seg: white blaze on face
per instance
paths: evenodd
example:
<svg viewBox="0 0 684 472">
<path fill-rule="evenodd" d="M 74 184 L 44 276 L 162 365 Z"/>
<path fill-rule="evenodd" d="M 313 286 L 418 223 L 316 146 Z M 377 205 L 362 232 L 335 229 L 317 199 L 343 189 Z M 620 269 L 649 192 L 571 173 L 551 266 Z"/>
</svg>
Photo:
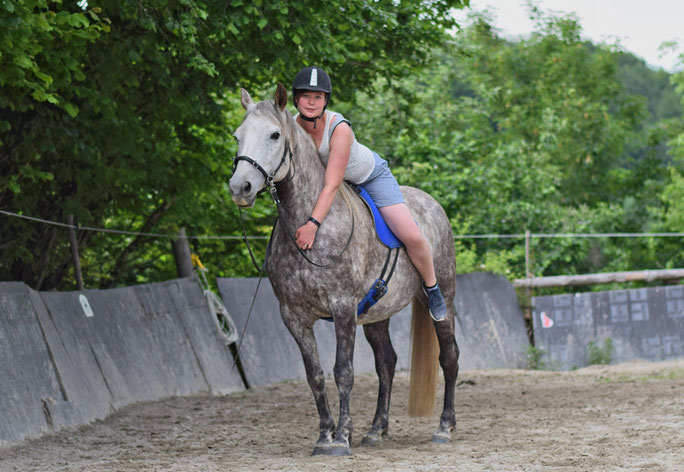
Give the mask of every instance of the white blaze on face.
<svg viewBox="0 0 684 472">
<path fill-rule="evenodd" d="M 284 138 L 281 136 L 275 139 L 273 135 L 281 133 L 280 127 L 256 113 L 252 113 L 248 117 L 234 133 L 238 141 L 238 156 L 245 156 L 257 162 L 268 174 L 272 174 L 279 164 L 282 157 L 282 143 Z M 233 200 L 240 205 L 252 205 L 257 193 L 265 186 L 265 179 L 259 170 L 245 161 L 240 161 L 230 181 L 230 187 Z M 281 171 L 288 167 L 283 165 Z"/>
<path fill-rule="evenodd" d="M 238 155 L 247 156 L 258 162 L 263 167 L 268 170 L 269 166 L 268 162 L 270 155 L 277 151 L 277 143 L 273 142 L 269 137 L 271 133 L 269 133 L 270 128 L 278 129 L 265 123 L 253 114 L 244 121 L 234 134 L 238 141 Z"/>
</svg>

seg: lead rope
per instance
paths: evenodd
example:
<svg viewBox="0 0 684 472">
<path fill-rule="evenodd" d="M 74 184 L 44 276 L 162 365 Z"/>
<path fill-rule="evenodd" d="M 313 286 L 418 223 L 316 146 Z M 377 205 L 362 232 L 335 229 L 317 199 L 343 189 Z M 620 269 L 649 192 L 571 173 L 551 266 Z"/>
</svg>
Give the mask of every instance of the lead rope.
<svg viewBox="0 0 684 472">
<path fill-rule="evenodd" d="M 202 263 L 198 255 L 191 253 L 191 260 L 196 270 L 199 274 L 204 296 L 212 313 L 212 317 L 220 334 L 224 339 L 226 346 L 235 343 L 238 339 L 238 335 L 237 328 L 228 310 L 220 298 L 212 291 L 207 279 L 206 274 L 208 270 Z"/>
<path fill-rule="evenodd" d="M 352 216 L 352 225 L 349 237 L 340 253 L 335 256 L 328 264 L 319 264 L 311 260 L 297 244 L 293 235 L 288 231 L 283 222 L 283 229 L 289 237 L 299 252 L 306 261 L 315 266 L 321 268 L 326 268 L 331 266 L 338 262 L 341 257 L 349 246 L 354 233 L 355 224 L 354 211 L 348 199 L 344 198 Z M 271 194 L 277 206 L 279 217 L 281 213 L 280 208 L 280 202 L 278 198 L 274 186 Z"/>
<path fill-rule="evenodd" d="M 238 208 L 239 210 L 240 219 L 243 231 L 243 239 L 247 247 L 249 254 L 254 266 L 257 271 L 262 271 L 265 266 L 265 260 L 263 266 L 264 267 L 260 268 L 256 261 L 255 257 L 252 250 L 247 238 L 246 229 L 244 222 L 244 219 L 242 213 L 241 208 Z M 272 236 L 272 232 L 269 238 L 269 246 L 270 244 L 270 239 Z M 277 223 L 277 217 L 276 220 Z"/>
<path fill-rule="evenodd" d="M 250 245 L 247 238 L 246 229 L 242 213 L 241 208 L 238 208 L 240 217 L 241 224 L 243 231 L 243 238 L 254 266 L 259 273 L 258 281 L 243 329 L 239 338 L 239 342 L 236 348 L 233 365 L 231 369 L 234 369 L 239 358 L 239 354 L 250 319 L 264 273 L 270 252 L 273 235 L 274 230 L 279 218 L 276 217 L 267 246 L 264 260 L 261 268 L 259 268 Z M 266 181 L 269 186 L 269 191 L 273 197 L 275 193 L 275 185 L 272 180 L 267 177 Z M 292 157 L 292 153 L 290 150 L 290 161 L 292 165 L 293 173 L 286 181 L 292 180 L 297 172 Z M 258 166 L 259 170 L 263 172 Z"/>
<path fill-rule="evenodd" d="M 239 353 L 251 316 L 263 276 L 267 263 L 271 248 L 273 232 L 275 228 L 275 224 L 277 224 L 278 218 L 276 218 L 267 246 L 264 261 L 261 269 L 257 268 L 259 271 L 258 283 L 253 296 L 245 323 L 241 334 L 239 338 L 239 342 L 236 349 L 232 369 L 234 369 L 237 363 L 239 357 Z M 249 249 L 250 255 L 256 267 L 256 261 L 252 253 L 251 249 Z M 245 236 L 245 242 L 247 242 L 246 234 Z M 249 247 L 249 243 L 247 243 L 248 249 Z M 244 228 L 244 222 L 243 224 L 243 230 Z M 242 221 L 242 214 L 241 219 Z"/>
<path fill-rule="evenodd" d="M 237 346 L 232 369 L 236 366 L 239 357 L 239 353 L 250 319 L 266 266 L 270 252 L 275 228 L 280 218 L 281 212 L 280 200 L 277 194 L 277 190 L 273 181 L 263 169 L 258 164 L 254 166 L 266 177 L 269 193 L 276 205 L 278 216 L 274 222 L 270 237 L 267 245 L 265 258 L 261 268 L 259 268 L 248 240 L 241 208 L 238 208 L 243 232 L 243 237 L 252 261 L 259 274 L 258 282 L 239 341 Z M 349 209 L 352 216 L 352 226 L 349 237 L 342 251 L 329 263 L 324 265 L 318 264 L 308 258 L 304 252 L 297 245 L 293 235 L 288 232 L 283 223 L 283 229 L 293 242 L 300 253 L 309 263 L 317 267 L 323 268 L 328 267 L 336 263 L 349 246 L 354 233 L 355 220 L 354 217 L 354 211 L 348 196 L 343 191 L 342 195 Z M 290 162 L 292 163 L 293 173 L 285 182 L 291 181 L 297 172 L 292 157 L 292 152 L 286 144 L 286 149 L 290 150 Z M 249 161 L 253 165 L 255 164 L 253 160 L 244 156 L 237 156 L 235 162 L 238 158 Z M 238 163 L 234 162 L 234 166 Z M 283 162 L 285 157 L 284 153 Z"/>
<path fill-rule="evenodd" d="M 240 336 L 233 363 L 232 370 L 236 366 L 239 353 L 251 316 L 270 253 L 275 228 L 278 223 L 280 216 L 275 220 L 267 246 L 264 261 L 261 268 L 259 268 L 250 245 L 247 238 L 245 225 L 241 210 L 239 209 L 240 218 L 243 230 L 243 237 L 254 266 L 259 273 L 258 281 L 243 329 Z M 294 238 L 283 225 L 283 229 L 293 242 L 302 256 L 311 264 L 317 267 L 324 268 L 333 265 L 342 255 L 348 247 L 353 236 L 355 223 L 354 212 L 349 199 L 347 195 L 343 193 L 343 198 L 346 202 L 352 216 L 352 226 L 349 238 L 341 252 L 329 263 L 324 265 L 318 264 L 308 258 L 304 252 L 299 248 Z M 268 189 L 276 205 L 279 216 L 280 214 L 280 202 L 274 185 Z M 392 271 L 395 269 L 393 264 Z M 396 263 L 396 257 L 394 262 Z"/>
</svg>

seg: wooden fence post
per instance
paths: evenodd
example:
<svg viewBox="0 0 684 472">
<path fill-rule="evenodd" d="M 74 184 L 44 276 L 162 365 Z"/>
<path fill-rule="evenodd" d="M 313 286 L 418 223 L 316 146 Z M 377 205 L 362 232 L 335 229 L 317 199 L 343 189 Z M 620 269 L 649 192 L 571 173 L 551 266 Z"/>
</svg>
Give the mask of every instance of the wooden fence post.
<svg viewBox="0 0 684 472">
<path fill-rule="evenodd" d="M 528 286 L 526 289 L 526 301 L 523 309 L 524 317 L 527 322 L 527 334 L 531 344 L 534 345 L 533 323 L 532 316 L 532 289 Z M 530 279 L 532 278 L 531 265 L 531 234 L 529 230 L 525 230 L 525 270 L 526 278 Z"/>
<path fill-rule="evenodd" d="M 75 276 L 78 290 L 83 290 L 84 287 L 81 269 L 80 260 L 78 249 L 78 245 L 76 235 L 74 228 L 74 219 L 72 214 L 67 216 L 67 220 L 69 225 L 69 236 L 72 253 L 72 256 L 74 267 Z"/>
<path fill-rule="evenodd" d="M 179 277 L 190 277 L 194 274 L 190 248 L 189 246 L 188 239 L 186 235 L 185 228 L 180 228 L 177 239 L 172 242 L 173 251 Z"/>
<path fill-rule="evenodd" d="M 525 268 L 526 278 L 531 278 L 530 263 L 530 239 L 531 235 L 529 230 L 526 230 L 525 235 Z"/>
</svg>

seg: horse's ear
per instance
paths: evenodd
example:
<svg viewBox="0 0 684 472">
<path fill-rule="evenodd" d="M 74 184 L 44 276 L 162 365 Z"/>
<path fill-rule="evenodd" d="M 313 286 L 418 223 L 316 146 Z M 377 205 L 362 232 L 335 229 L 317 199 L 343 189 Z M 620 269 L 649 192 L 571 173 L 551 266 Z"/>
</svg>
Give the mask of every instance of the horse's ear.
<svg viewBox="0 0 684 472">
<path fill-rule="evenodd" d="M 287 93 L 286 89 L 282 83 L 278 83 L 274 98 L 276 103 L 281 110 L 283 110 L 286 108 L 288 100 Z"/>
<path fill-rule="evenodd" d="M 243 88 L 241 88 L 241 103 L 243 107 L 244 107 L 247 112 L 251 111 L 256 105 L 247 91 Z"/>
</svg>

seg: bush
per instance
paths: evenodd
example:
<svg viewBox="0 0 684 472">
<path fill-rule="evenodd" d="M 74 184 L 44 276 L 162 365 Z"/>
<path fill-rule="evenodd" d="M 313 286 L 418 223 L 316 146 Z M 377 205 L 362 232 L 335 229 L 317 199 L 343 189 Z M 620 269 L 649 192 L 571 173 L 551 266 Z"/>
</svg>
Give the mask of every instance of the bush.
<svg viewBox="0 0 684 472">
<path fill-rule="evenodd" d="M 606 365 L 611 364 L 612 360 L 613 343 L 611 338 L 606 338 L 603 343 L 603 347 L 600 347 L 596 341 L 590 341 L 588 344 L 588 348 L 589 358 L 588 365 Z"/>
<path fill-rule="evenodd" d="M 546 364 L 542 358 L 546 355 L 546 351 L 538 348 L 534 346 L 530 346 L 525 350 L 526 362 L 527 368 L 531 370 L 543 370 L 546 368 Z"/>
</svg>

